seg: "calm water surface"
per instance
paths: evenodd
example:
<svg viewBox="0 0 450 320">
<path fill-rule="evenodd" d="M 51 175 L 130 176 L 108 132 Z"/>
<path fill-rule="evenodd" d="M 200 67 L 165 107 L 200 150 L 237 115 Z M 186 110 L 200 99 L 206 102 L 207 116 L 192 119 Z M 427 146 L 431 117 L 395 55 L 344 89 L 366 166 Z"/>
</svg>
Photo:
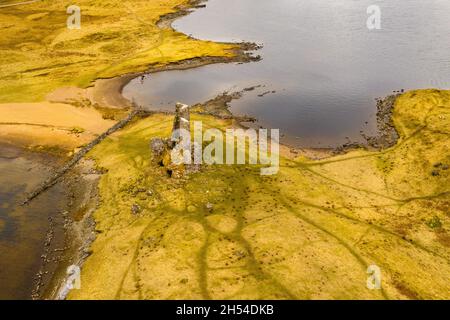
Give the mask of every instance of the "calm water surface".
<svg viewBox="0 0 450 320">
<path fill-rule="evenodd" d="M 56 185 L 34 200 L 29 205 L 23 206 L 18 205 L 25 199 L 26 194 L 32 191 L 51 174 L 50 164 L 56 165 L 56 161 L 50 157 L 38 154 L 25 153 L 18 149 L 0 145 L 0 299 L 30 299 L 36 274 L 41 268 L 41 256 L 44 251 L 44 243 L 49 227 L 49 217 L 53 217 L 60 212 L 62 203 L 65 198 L 63 190 L 60 186 Z"/>
<path fill-rule="evenodd" d="M 378 0 L 225 0 L 209 0 L 206 7 L 176 21 L 173 27 L 196 38 L 220 41 L 250 41 L 263 44 L 264 48 L 258 52 L 264 59 L 258 63 L 213 65 L 185 71 L 171 71 L 148 75 L 142 83 L 137 78 L 124 88 L 125 96 L 150 109 L 173 110 L 174 102 L 179 101 L 190 104 L 207 100 L 226 90 L 233 91 L 256 85 L 264 86 L 233 102 L 231 109 L 235 114 L 247 114 L 257 117 L 263 126 L 278 128 L 293 141 L 304 146 L 334 146 L 344 143 L 347 137 L 361 141 L 360 131 L 374 133 L 376 125 L 374 98 L 390 94 L 393 90 L 435 87 L 448 89 L 450 81 L 450 0 Z M 382 29 L 370 31 L 366 26 L 368 6 L 375 3 L 380 6 L 382 14 Z M 261 97 L 257 96 L 267 92 L 271 92 Z"/>
</svg>

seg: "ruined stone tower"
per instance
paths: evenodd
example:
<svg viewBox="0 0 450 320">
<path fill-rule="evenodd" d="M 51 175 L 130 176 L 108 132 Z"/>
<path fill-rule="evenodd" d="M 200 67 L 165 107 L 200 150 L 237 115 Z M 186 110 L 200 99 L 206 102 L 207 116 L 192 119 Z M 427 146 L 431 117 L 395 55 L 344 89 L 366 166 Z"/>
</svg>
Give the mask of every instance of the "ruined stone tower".
<svg viewBox="0 0 450 320">
<path fill-rule="evenodd" d="M 179 103 L 177 103 L 175 109 L 175 115 L 172 133 L 175 134 L 176 139 L 177 137 L 175 131 L 178 129 L 182 129 L 186 130 L 190 133 L 190 117 L 189 106 L 185 104 Z M 171 136 L 174 137 L 174 135 Z"/>
<path fill-rule="evenodd" d="M 190 133 L 190 115 L 189 106 L 178 102 L 175 107 L 175 113 L 171 138 L 166 139 L 158 138 L 152 139 L 150 145 L 154 162 L 164 167 L 171 177 L 180 177 L 187 173 L 199 171 L 200 165 L 186 164 L 174 164 L 171 158 L 171 151 L 178 146 L 176 145 L 183 142 L 179 130 L 182 129 Z"/>
</svg>

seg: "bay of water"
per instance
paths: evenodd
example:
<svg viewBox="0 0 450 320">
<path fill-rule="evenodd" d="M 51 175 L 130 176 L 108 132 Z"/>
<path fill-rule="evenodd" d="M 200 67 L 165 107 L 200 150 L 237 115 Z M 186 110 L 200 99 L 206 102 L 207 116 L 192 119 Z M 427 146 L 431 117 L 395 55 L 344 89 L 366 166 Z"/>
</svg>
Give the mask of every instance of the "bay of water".
<svg viewBox="0 0 450 320">
<path fill-rule="evenodd" d="M 238 91 L 250 86 L 261 85 L 257 90 L 246 92 L 242 98 L 231 103 L 232 113 L 255 116 L 263 126 L 278 129 L 297 145 L 315 147 L 333 147 L 344 143 L 349 139 L 362 142 L 361 131 L 371 135 L 376 132 L 376 111 L 375 98 L 385 96 L 395 90 L 426 88 L 448 88 L 450 83 L 450 1 L 446 0 L 276 0 L 211 0 L 206 3 L 206 8 L 197 9 L 191 14 L 175 21 L 173 28 L 199 39 L 231 42 L 236 41 L 249 41 L 264 45 L 257 53 L 262 56 L 262 60 L 257 63 L 212 65 L 190 70 L 161 72 L 149 75 L 142 81 L 135 79 L 123 89 L 124 96 L 149 109 L 158 110 L 174 110 L 175 101 L 191 104 L 208 100 L 225 91 Z M 381 30 L 369 30 L 366 25 L 368 17 L 367 8 L 375 3 L 381 10 Z"/>
</svg>

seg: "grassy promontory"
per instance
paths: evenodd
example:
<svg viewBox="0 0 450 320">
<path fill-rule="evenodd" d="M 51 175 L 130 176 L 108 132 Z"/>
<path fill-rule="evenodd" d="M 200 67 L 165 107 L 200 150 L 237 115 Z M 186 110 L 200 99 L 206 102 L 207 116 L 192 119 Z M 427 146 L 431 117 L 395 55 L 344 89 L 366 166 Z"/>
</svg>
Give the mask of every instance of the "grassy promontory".
<svg viewBox="0 0 450 320">
<path fill-rule="evenodd" d="M 55 0 L 0 8 L 0 117 L 0 139 L 5 142 L 32 148 L 59 150 L 67 153 L 91 140 L 115 120 L 124 115 L 104 109 L 113 107 L 120 108 L 128 106 L 120 96 L 121 87 L 129 78 L 113 78 L 124 75 L 131 75 L 151 69 L 160 70 L 166 67 L 183 67 L 184 62 L 192 66 L 220 61 L 245 59 L 244 46 L 236 44 L 225 44 L 196 40 L 173 30 L 168 23 L 172 18 L 198 2 L 194 0 L 81 0 L 75 4 L 81 8 L 81 29 L 69 29 L 66 22 L 70 15 L 66 11 L 70 3 L 60 0 Z M 99 125 L 94 128 L 86 118 L 94 119 Z M 85 133 L 73 132 L 72 128 L 77 128 Z"/>
<path fill-rule="evenodd" d="M 450 273 L 449 234 L 450 186 L 449 173 L 450 91 L 424 90 L 408 92 L 398 98 L 393 113 L 393 122 L 401 137 L 395 146 L 378 152 L 359 150 L 318 161 L 312 161 L 301 156 L 294 158 L 282 157 L 280 172 L 273 176 L 260 176 L 258 166 L 209 166 L 185 179 L 179 180 L 168 177 L 164 169 L 151 163 L 149 141 L 152 137 L 170 135 L 172 116 L 154 115 L 134 123 L 97 146 L 90 155 L 106 171 L 99 184 L 100 205 L 95 214 L 97 237 L 82 271 L 82 289 L 70 292 L 70 299 L 267 299 L 271 298 L 320 299 L 324 298 L 341 299 L 449 299 L 448 277 Z M 382 275 L 382 290 L 370 290 L 366 288 L 367 268 L 372 264 L 380 266 Z M 225 128 L 233 125 L 232 120 L 221 120 L 208 116 L 192 115 L 193 120 L 202 120 L 205 127 Z"/>
<path fill-rule="evenodd" d="M 215 57 L 232 56 L 237 46 L 220 44 L 207 41 L 197 41 L 168 27 L 160 28 L 157 24 L 161 17 L 177 11 L 176 6 L 185 6 L 194 1 L 184 0 L 80 0 L 75 3 L 81 10 L 81 29 L 68 29 L 66 22 L 69 16 L 66 10 L 70 3 L 60 0 L 54 1 L 42 1 L 27 5 L 3 8 L 0 12 L 0 27 L 2 31 L 0 38 L 0 102 L 38 102 L 44 100 L 47 94 L 61 87 L 73 86 L 85 88 L 92 85 L 93 81 L 100 78 L 110 78 L 128 73 L 145 71 L 151 66 L 160 66 L 179 61 L 199 57 Z"/>
</svg>

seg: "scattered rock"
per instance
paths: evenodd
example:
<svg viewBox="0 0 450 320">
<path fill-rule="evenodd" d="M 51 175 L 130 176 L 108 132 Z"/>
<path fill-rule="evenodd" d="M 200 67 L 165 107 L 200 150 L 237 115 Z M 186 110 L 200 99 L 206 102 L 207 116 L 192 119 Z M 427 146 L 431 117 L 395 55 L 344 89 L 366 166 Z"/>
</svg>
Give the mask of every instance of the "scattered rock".
<svg viewBox="0 0 450 320">
<path fill-rule="evenodd" d="M 159 157 L 161 157 L 166 149 L 167 145 L 167 143 L 166 139 L 164 139 L 157 137 L 159 138 L 155 138 L 151 139 L 150 144 L 150 148 L 152 151 L 153 156 L 154 158 Z"/>
<path fill-rule="evenodd" d="M 141 211 L 141 207 L 137 204 L 133 204 L 131 208 L 131 213 L 134 215 L 140 214 L 138 213 Z"/>
<path fill-rule="evenodd" d="M 396 144 L 399 136 L 397 132 L 393 123 L 392 116 L 396 100 L 400 95 L 398 92 L 397 94 L 391 95 L 383 99 L 376 99 L 377 103 L 377 122 L 378 132 L 376 136 L 367 136 L 363 134 L 362 135 L 367 141 L 368 145 L 378 150 L 388 148 Z"/>
<path fill-rule="evenodd" d="M 260 94 L 258 94 L 258 97 L 263 97 L 268 94 L 273 93 L 273 91 L 266 91 Z"/>
<path fill-rule="evenodd" d="M 185 173 L 188 174 L 199 172 L 201 168 L 201 165 L 199 164 L 189 164 L 191 165 L 186 165 L 185 168 Z"/>
</svg>

